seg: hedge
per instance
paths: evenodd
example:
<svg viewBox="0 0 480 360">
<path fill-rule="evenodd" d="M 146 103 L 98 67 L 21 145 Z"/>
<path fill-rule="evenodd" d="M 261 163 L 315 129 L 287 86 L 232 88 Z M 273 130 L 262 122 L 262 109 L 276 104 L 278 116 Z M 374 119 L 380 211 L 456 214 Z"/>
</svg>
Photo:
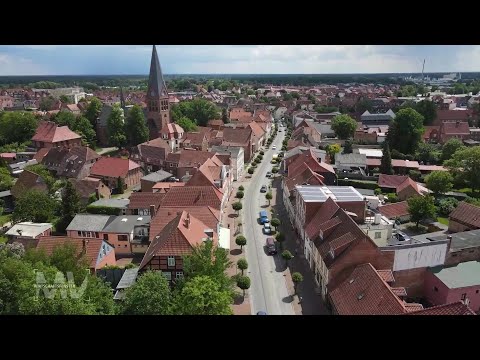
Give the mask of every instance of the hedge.
<svg viewBox="0 0 480 360">
<path fill-rule="evenodd" d="M 91 214 L 96 214 L 113 215 L 117 215 L 117 216 L 121 214 L 122 210 L 121 208 L 116 208 L 104 206 L 92 206 L 90 205 L 86 207 L 86 211 Z"/>
<path fill-rule="evenodd" d="M 367 182 L 359 180 L 347 179 L 349 180 L 343 179 L 338 179 L 338 185 L 341 186 L 349 186 L 361 188 L 366 189 L 374 190 L 378 188 L 378 184 L 376 183 Z"/>
</svg>

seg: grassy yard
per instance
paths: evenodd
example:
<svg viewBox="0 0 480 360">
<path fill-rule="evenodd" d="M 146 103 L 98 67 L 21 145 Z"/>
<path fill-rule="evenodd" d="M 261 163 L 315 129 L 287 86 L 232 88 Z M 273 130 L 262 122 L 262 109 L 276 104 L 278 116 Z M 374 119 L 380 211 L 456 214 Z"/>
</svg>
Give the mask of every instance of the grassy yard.
<svg viewBox="0 0 480 360">
<path fill-rule="evenodd" d="M 7 239 L 8 238 L 4 236 L 0 236 L 0 244 L 5 243 L 6 243 Z"/>
<path fill-rule="evenodd" d="M 449 225 L 449 219 L 444 217 L 437 217 L 437 220 L 438 222 L 447 226 Z"/>
<path fill-rule="evenodd" d="M 10 214 L 6 215 L 0 215 L 0 226 L 1 226 L 6 223 L 10 221 L 12 215 Z"/>
</svg>

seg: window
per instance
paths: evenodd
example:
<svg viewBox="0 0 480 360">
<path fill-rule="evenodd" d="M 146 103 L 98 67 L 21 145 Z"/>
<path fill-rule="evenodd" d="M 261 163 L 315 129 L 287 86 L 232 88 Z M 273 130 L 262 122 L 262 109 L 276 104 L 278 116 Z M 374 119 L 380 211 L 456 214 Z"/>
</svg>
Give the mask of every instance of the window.
<svg viewBox="0 0 480 360">
<path fill-rule="evenodd" d="M 103 234 L 103 240 L 108 241 L 108 234 Z"/>
<path fill-rule="evenodd" d="M 118 241 L 128 241 L 128 236 L 126 235 L 118 235 Z"/>
<path fill-rule="evenodd" d="M 435 285 L 434 287 L 434 291 L 437 292 L 438 292 L 438 289 Z"/>
<path fill-rule="evenodd" d="M 375 232 L 375 239 L 380 239 L 381 237 L 381 232 Z"/>
<path fill-rule="evenodd" d="M 174 256 L 169 256 L 167 259 L 169 268 L 171 266 L 175 266 L 175 258 Z"/>
<path fill-rule="evenodd" d="M 166 279 L 170 281 L 171 279 L 171 272 L 162 272 Z"/>
<path fill-rule="evenodd" d="M 461 299 L 462 301 L 466 300 L 466 295 L 468 294 L 464 293 L 461 295 Z"/>
<path fill-rule="evenodd" d="M 479 290 L 476 290 L 476 294 L 480 293 L 479 292 Z"/>
<path fill-rule="evenodd" d="M 175 278 L 178 279 L 179 279 L 183 277 L 183 272 L 176 272 L 175 274 Z"/>
<path fill-rule="evenodd" d="M 95 232 L 95 238 L 99 238 L 99 233 L 97 232 Z"/>
<path fill-rule="evenodd" d="M 78 236 L 81 236 L 82 232 L 81 234 L 81 231 L 77 231 Z"/>
</svg>

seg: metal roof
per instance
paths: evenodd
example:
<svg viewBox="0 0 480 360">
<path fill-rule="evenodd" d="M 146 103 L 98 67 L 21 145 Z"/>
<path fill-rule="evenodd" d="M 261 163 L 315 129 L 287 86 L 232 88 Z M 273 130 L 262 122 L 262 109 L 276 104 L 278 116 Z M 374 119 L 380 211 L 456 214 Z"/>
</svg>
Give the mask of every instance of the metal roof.
<svg viewBox="0 0 480 360">
<path fill-rule="evenodd" d="M 131 286 L 135 283 L 138 274 L 139 268 L 138 267 L 134 268 L 126 269 L 123 275 L 116 288 L 116 290 L 129 288 Z"/>
<path fill-rule="evenodd" d="M 467 248 L 480 247 L 480 229 L 474 230 L 445 235 L 434 237 L 428 237 L 433 241 L 440 240 L 444 240 L 448 238 L 448 235 L 452 237 L 450 248 L 450 252 L 460 251 Z"/>
<path fill-rule="evenodd" d="M 297 185 L 296 188 L 299 194 L 305 202 L 325 202 L 329 196 L 330 197 L 337 202 L 345 202 L 364 201 L 364 197 L 354 188 L 350 186 L 313 186 L 309 185 L 305 186 L 301 185 Z"/>
<path fill-rule="evenodd" d="M 114 217 L 114 219 L 107 224 L 103 230 L 104 232 L 115 233 L 131 233 L 135 226 L 142 225 L 147 225 L 150 223 L 151 217 L 142 215 L 121 215 Z"/>
<path fill-rule="evenodd" d="M 94 231 L 98 232 L 104 230 L 105 226 L 116 218 L 116 216 L 105 215 L 93 214 L 77 214 L 72 221 L 68 226 L 66 230 L 69 231 L 71 230 L 76 231 Z"/>
<path fill-rule="evenodd" d="M 101 206 L 115 208 L 126 209 L 131 201 L 128 199 L 100 199 L 88 205 L 91 206 Z"/>
<path fill-rule="evenodd" d="M 173 176 L 173 174 L 163 170 L 158 170 L 158 171 L 151 173 L 141 178 L 141 180 L 145 180 L 155 182 L 160 182 L 169 178 Z"/>
<path fill-rule="evenodd" d="M 442 266 L 431 268 L 430 271 L 438 278 L 450 289 L 460 288 L 480 285 L 480 261 L 470 261 L 468 262 L 460 263 L 454 266 L 446 267 L 440 267 Z"/>
</svg>

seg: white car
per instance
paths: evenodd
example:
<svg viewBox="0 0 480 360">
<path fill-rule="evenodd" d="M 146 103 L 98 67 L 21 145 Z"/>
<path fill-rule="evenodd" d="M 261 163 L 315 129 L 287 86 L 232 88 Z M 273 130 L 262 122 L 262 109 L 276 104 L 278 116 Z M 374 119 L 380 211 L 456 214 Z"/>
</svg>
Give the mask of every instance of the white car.
<svg viewBox="0 0 480 360">
<path fill-rule="evenodd" d="M 263 228 L 263 230 L 264 234 L 269 235 L 267 234 L 271 234 L 271 229 L 270 224 L 266 223 L 264 223 Z"/>
<path fill-rule="evenodd" d="M 272 148 L 274 150 L 276 150 L 276 145 L 273 145 Z"/>
</svg>

